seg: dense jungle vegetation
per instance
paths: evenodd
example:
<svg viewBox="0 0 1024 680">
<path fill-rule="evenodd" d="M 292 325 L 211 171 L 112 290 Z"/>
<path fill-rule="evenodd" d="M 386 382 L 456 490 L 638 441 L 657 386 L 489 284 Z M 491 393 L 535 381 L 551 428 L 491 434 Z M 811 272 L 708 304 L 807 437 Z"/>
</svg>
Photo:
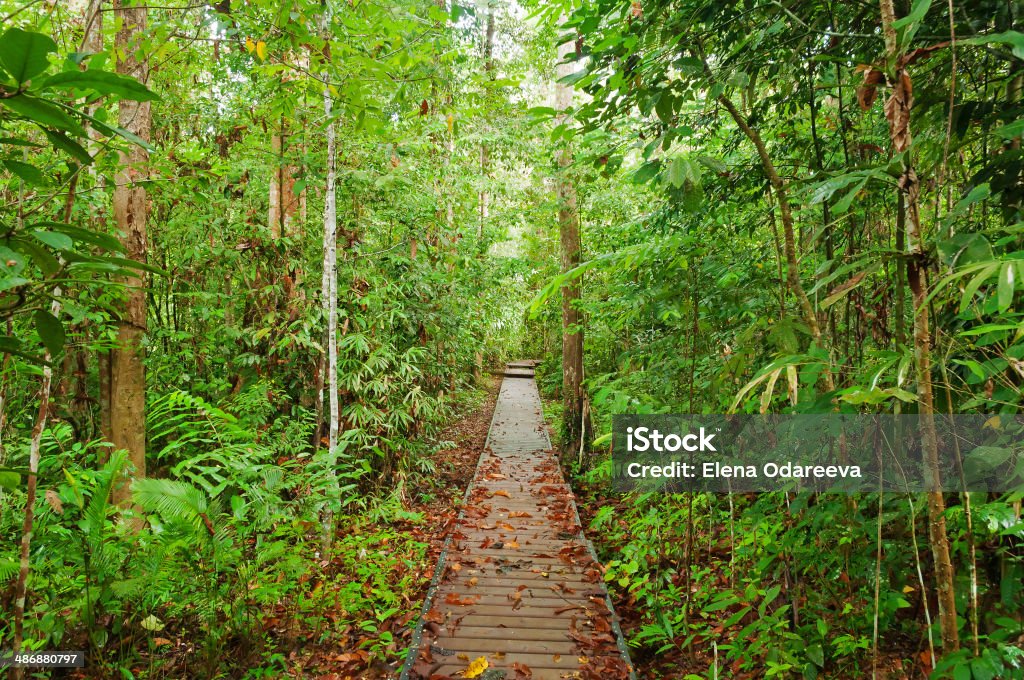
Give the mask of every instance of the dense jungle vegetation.
<svg viewBox="0 0 1024 680">
<path fill-rule="evenodd" d="M 490 372 L 512 358 L 536 357 L 551 420 L 641 678 L 1024 678 L 1024 488 L 1014 493 L 656 495 L 612 493 L 607 452 L 616 413 L 1020 413 L 1024 375 L 1024 28 L 1024 8 L 1012 0 L 951 1 L 711 0 L 0 0 L 0 650 L 86 649 L 88 668 L 66 677 L 141 678 L 397 677 L 448 520 L 457 511 L 458 423 L 478 411 L 486 426 Z"/>
</svg>

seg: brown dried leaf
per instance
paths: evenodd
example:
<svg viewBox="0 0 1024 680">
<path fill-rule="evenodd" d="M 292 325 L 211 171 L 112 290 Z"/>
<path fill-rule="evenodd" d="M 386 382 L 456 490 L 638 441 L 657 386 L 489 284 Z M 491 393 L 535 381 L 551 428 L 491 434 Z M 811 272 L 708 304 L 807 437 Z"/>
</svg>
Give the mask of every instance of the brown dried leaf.
<svg viewBox="0 0 1024 680">
<path fill-rule="evenodd" d="M 45 498 L 47 502 L 56 514 L 61 515 L 63 514 L 63 505 L 57 493 L 52 489 L 47 489 L 45 493 Z"/>
<path fill-rule="evenodd" d="M 518 662 L 513 662 L 511 665 L 511 669 L 516 673 L 516 680 L 532 680 L 533 676 L 532 671 L 528 665 Z"/>
</svg>

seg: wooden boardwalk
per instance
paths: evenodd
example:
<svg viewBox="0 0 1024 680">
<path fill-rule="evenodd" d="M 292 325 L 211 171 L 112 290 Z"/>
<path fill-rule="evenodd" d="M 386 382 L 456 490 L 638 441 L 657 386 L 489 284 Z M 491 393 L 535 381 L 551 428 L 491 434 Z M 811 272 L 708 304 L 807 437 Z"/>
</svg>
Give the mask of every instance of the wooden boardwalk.
<svg viewBox="0 0 1024 680">
<path fill-rule="evenodd" d="M 562 475 L 546 431 L 531 362 L 515 362 L 505 372 L 488 437 L 462 511 L 442 554 L 400 679 L 404 680 L 476 677 L 485 680 L 557 680 L 571 678 L 611 680 L 635 678 L 593 549 L 582 532 L 573 496 Z"/>
</svg>

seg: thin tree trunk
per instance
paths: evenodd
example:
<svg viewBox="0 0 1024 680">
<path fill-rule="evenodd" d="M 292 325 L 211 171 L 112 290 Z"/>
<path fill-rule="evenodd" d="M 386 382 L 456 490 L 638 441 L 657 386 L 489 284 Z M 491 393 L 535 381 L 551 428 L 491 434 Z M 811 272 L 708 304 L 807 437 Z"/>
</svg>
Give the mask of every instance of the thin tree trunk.
<svg viewBox="0 0 1024 680">
<path fill-rule="evenodd" d="M 880 10 L 888 63 L 893 69 L 893 90 L 884 107 L 889 124 L 891 142 L 896 153 L 906 153 L 903 174 L 897 184 L 904 200 L 908 282 L 911 292 L 914 315 L 913 336 L 922 448 L 930 472 L 932 490 L 928 493 L 929 537 L 934 560 L 940 625 L 944 652 L 948 654 L 959 649 L 959 643 L 954 582 L 955 574 L 951 559 L 945 516 L 945 500 L 942 490 L 934 412 L 931 341 L 927 300 L 929 292 L 926 276 L 927 260 L 921 244 L 919 197 L 920 183 L 911 161 L 912 139 L 910 117 L 913 101 L 910 77 L 901 61 L 894 27 L 895 15 L 893 0 L 880 0 Z"/>
<path fill-rule="evenodd" d="M 589 424 L 584 402 L 583 371 L 584 330 L 578 305 L 581 295 L 581 282 L 579 278 L 562 285 L 562 326 L 563 424 L 562 455 L 576 454 L 581 456 L 587 446 Z M 566 145 L 557 152 L 558 175 L 556 185 L 558 204 L 558 219 L 561 249 L 561 268 L 564 273 L 576 268 L 581 262 L 581 241 L 576 189 L 568 172 L 573 160 L 571 150 Z M 559 80 L 572 73 L 572 62 L 564 63 L 574 51 L 574 43 L 568 42 L 559 46 L 557 76 Z M 556 110 L 564 111 L 572 104 L 572 88 L 559 82 L 556 86 Z M 559 120 L 564 119 L 564 113 L 559 113 Z"/>
<path fill-rule="evenodd" d="M 717 99 L 729 113 L 743 133 L 754 145 L 775 195 L 783 228 L 783 243 L 787 266 L 787 281 L 790 289 L 797 299 L 803 318 L 809 329 L 816 344 L 822 346 L 822 333 L 812 304 L 801 284 L 796 245 L 794 221 L 788 197 L 788 187 L 778 173 L 763 141 L 756 129 L 752 128 L 746 119 L 727 96 L 721 94 Z M 830 370 L 825 375 L 828 390 L 832 391 L 834 386 Z"/>
<path fill-rule="evenodd" d="M 146 475 L 145 376 L 143 339 L 147 328 L 145 283 L 144 274 L 138 273 L 124 278 L 126 300 L 117 327 L 117 346 L 111 351 L 110 370 L 111 416 L 110 420 L 111 438 L 114 448 L 126 450 L 134 471 L 129 473 L 135 479 Z M 120 166 L 115 179 L 114 214 L 128 258 L 145 263 L 147 256 L 147 222 L 148 210 L 146 190 L 135 182 L 146 177 L 148 153 L 142 146 L 132 145 L 128 151 L 121 154 Z M 138 38 L 146 33 L 147 10 L 145 6 L 133 7 L 131 0 L 114 0 L 114 7 L 120 26 L 116 41 L 118 53 L 122 56 L 117 65 L 117 73 L 146 82 L 148 77 L 148 64 L 137 57 Z M 150 103 L 124 100 L 119 103 L 119 125 L 146 141 L 150 139 L 151 117 Z M 113 489 L 114 501 L 125 506 L 131 499 L 131 484 L 123 481 Z"/>
<path fill-rule="evenodd" d="M 483 238 L 486 223 L 489 216 L 489 195 L 487 185 L 489 178 L 489 171 L 490 151 L 486 141 L 482 141 L 480 151 L 480 167 L 483 185 L 479 194 L 479 216 L 478 239 Z M 495 14 L 497 10 L 492 0 L 488 0 L 486 4 L 487 17 L 483 47 L 484 73 L 489 79 L 494 80 L 493 46 L 495 31 Z M 489 91 L 485 89 L 485 94 Z"/>
<path fill-rule="evenodd" d="M 328 386 L 329 427 L 328 444 L 328 462 L 332 486 L 330 499 L 323 520 L 324 544 L 329 547 L 333 538 L 334 504 L 339 500 L 336 496 L 337 486 L 334 468 L 336 461 L 339 430 L 339 400 L 337 368 L 337 247 L 336 176 L 336 129 L 333 113 L 333 100 L 326 81 L 323 88 L 323 102 L 326 126 L 327 159 L 324 222 L 322 294 L 324 309 L 327 320 L 327 343 L 326 382 Z M 328 4 L 324 2 L 322 30 L 325 39 L 329 38 L 330 12 Z"/>
<path fill-rule="evenodd" d="M 20 651 L 24 640 L 24 619 L 27 597 L 27 581 L 29 576 L 31 543 L 34 527 L 34 513 L 37 491 L 37 478 L 40 459 L 41 437 L 46 425 L 49 409 L 52 378 L 51 356 L 48 350 L 44 356 L 40 401 L 36 419 L 31 434 L 29 454 L 29 472 L 27 482 L 25 512 L 20 550 L 20 566 L 15 591 L 13 651 Z M 51 306 L 51 314 L 57 316 L 60 311 L 60 303 L 55 299 Z M 14 677 L 18 680 L 24 677 L 24 668 L 15 668 Z M 54 297 L 60 294 L 58 289 Z"/>
</svg>

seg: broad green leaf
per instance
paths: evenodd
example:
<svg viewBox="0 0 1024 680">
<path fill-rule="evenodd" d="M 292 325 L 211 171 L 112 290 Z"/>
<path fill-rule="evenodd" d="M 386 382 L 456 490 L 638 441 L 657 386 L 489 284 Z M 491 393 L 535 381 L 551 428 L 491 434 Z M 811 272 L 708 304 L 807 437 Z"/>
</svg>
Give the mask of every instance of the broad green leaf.
<svg viewBox="0 0 1024 680">
<path fill-rule="evenodd" d="M 80 137 L 86 137 L 86 131 L 79 123 L 61 108 L 51 103 L 38 98 L 23 94 L 7 99 L 0 99 L 0 103 L 22 117 L 41 126 L 55 128 L 69 132 Z"/>
<path fill-rule="evenodd" d="M 1000 312 L 1004 312 L 1009 309 L 1013 301 L 1015 289 L 1015 268 L 1012 263 L 1007 262 L 1002 265 L 998 279 L 997 294 L 997 298 L 998 308 Z"/>
<path fill-rule="evenodd" d="M 31 164 L 14 160 L 4 160 L 3 164 L 9 171 L 29 184 L 36 186 L 42 186 L 47 184 L 46 178 L 40 170 Z"/>
<path fill-rule="evenodd" d="M 107 250 L 121 252 L 125 249 L 122 243 L 114 236 L 59 222 L 40 222 L 29 225 L 29 229 L 38 229 L 42 228 L 66 235 L 76 242 L 89 244 L 98 246 Z"/>
<path fill-rule="evenodd" d="M 1018 330 L 1021 328 L 1016 324 L 986 324 L 964 331 L 959 332 L 958 335 L 963 336 L 973 336 L 982 335 L 987 333 L 1008 330 Z"/>
<path fill-rule="evenodd" d="M 837 214 L 846 212 L 850 207 L 855 199 L 864 188 L 869 178 L 867 176 L 851 189 L 838 201 L 833 206 L 833 211 Z"/>
<path fill-rule="evenodd" d="M 51 356 L 56 356 L 62 351 L 65 343 L 65 333 L 62 322 L 55 316 L 46 310 L 36 310 L 34 317 L 35 327 L 44 345 L 45 345 Z"/>
<path fill-rule="evenodd" d="M 672 159 L 669 163 L 666 172 L 666 181 L 672 186 L 676 188 L 682 188 L 685 183 L 690 180 L 693 173 L 692 164 L 687 158 L 679 156 Z"/>
<path fill-rule="evenodd" d="M 646 163 L 636 170 L 632 177 L 632 181 L 637 184 L 642 184 L 648 182 L 658 174 L 660 165 L 659 161 L 652 161 L 647 163 Z"/>
<path fill-rule="evenodd" d="M 57 44 L 49 37 L 40 33 L 25 31 L 18 28 L 10 28 L 0 38 L 0 63 L 4 68 L 18 83 L 22 84 L 47 69 L 49 65 L 48 55 L 57 51 Z"/>
<path fill-rule="evenodd" d="M 997 135 L 1005 139 L 1012 139 L 1024 135 L 1024 117 L 1013 122 L 995 129 L 992 131 Z"/>
<path fill-rule="evenodd" d="M 43 129 L 44 132 L 51 143 L 54 147 L 69 154 L 77 160 L 83 165 L 89 165 L 93 162 L 93 158 L 83 146 L 69 137 L 63 132 L 47 129 Z"/>
<path fill-rule="evenodd" d="M 892 29 L 899 30 L 911 24 L 920 22 L 926 16 L 931 4 L 931 0 L 914 0 L 909 14 L 893 22 Z"/>
<path fill-rule="evenodd" d="M 969 666 L 965 664 L 956 664 L 953 669 L 953 680 L 972 680 L 972 674 Z"/>
<path fill-rule="evenodd" d="M 71 237 L 62 233 L 41 229 L 33 229 L 30 233 L 39 241 L 57 250 L 68 250 L 73 248 L 74 243 Z"/>
<path fill-rule="evenodd" d="M 23 147 L 36 148 L 43 146 L 24 139 L 10 137 L 0 138 L 0 144 Z"/>
<path fill-rule="evenodd" d="M 814 644 L 807 647 L 807 657 L 817 666 L 823 668 L 824 666 L 824 652 L 821 644 Z"/>
<path fill-rule="evenodd" d="M 579 71 L 569 74 L 557 80 L 558 83 L 568 85 L 572 85 L 583 79 L 589 73 L 587 69 L 584 69 Z"/>
<path fill-rule="evenodd" d="M 963 40 L 957 42 L 960 44 L 979 45 L 995 44 L 1004 44 L 1010 47 L 1013 55 L 1019 59 L 1024 59 L 1024 33 L 1013 31 L 1004 31 L 1006 32 L 980 36 Z"/>
<path fill-rule="evenodd" d="M 125 99 L 137 101 L 149 101 L 158 100 L 159 96 L 154 93 L 136 79 L 105 71 L 97 70 L 78 71 L 73 70 L 60 72 L 49 77 L 39 85 L 39 89 L 63 88 L 85 90 L 92 90 L 102 95 L 113 94 Z"/>
<path fill-rule="evenodd" d="M 996 272 L 998 268 L 998 264 L 993 264 L 983 268 L 965 287 L 961 297 L 959 312 L 964 312 L 972 302 L 981 285 Z"/>
</svg>

